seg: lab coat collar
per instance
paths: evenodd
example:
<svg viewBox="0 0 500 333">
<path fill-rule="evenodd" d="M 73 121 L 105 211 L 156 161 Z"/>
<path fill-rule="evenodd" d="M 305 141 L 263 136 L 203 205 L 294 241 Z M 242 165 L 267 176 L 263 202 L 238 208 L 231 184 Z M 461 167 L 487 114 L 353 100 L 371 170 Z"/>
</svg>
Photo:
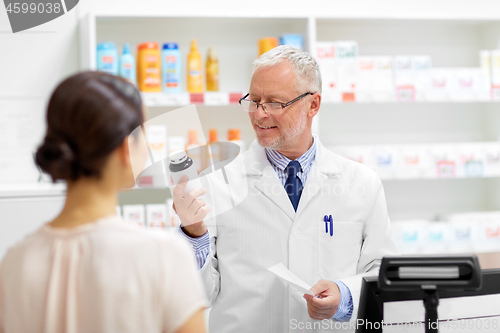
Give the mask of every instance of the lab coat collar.
<svg viewBox="0 0 500 333">
<path fill-rule="evenodd" d="M 301 212 L 308 203 L 320 190 L 327 179 L 337 179 L 341 176 L 334 153 L 331 152 L 324 147 L 318 137 L 314 137 L 317 139 L 316 156 L 304 187 L 297 211 L 296 213 L 279 179 L 267 158 L 264 148 L 260 146 L 256 139 L 251 145 L 247 153 L 245 160 L 245 172 L 247 177 L 256 179 L 255 186 L 259 190 L 285 212 L 288 217 L 292 220 Z"/>
</svg>

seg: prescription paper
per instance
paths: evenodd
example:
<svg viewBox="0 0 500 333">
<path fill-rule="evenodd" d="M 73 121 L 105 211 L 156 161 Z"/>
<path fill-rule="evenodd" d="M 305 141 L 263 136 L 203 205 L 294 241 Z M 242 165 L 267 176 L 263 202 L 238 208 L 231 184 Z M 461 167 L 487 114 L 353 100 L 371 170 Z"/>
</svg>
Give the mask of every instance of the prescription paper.
<svg viewBox="0 0 500 333">
<path fill-rule="evenodd" d="M 300 279 L 286 268 L 283 263 L 279 263 L 267 269 L 277 276 L 296 289 L 304 293 L 304 294 L 308 294 L 315 297 L 314 293 L 310 289 L 311 287 L 306 283 Z"/>
</svg>

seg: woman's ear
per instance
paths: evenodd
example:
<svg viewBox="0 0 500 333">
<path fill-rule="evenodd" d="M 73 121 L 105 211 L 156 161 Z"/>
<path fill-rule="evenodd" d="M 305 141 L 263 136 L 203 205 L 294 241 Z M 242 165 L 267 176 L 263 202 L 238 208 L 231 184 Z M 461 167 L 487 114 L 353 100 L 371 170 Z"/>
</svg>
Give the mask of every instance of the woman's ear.
<svg viewBox="0 0 500 333">
<path fill-rule="evenodd" d="M 127 166 L 131 165 L 130 157 L 129 140 L 133 140 L 133 137 L 126 137 L 122 142 L 118 148 L 118 152 L 120 160 L 120 162 Z M 130 142 L 131 145 L 134 142 Z"/>
</svg>

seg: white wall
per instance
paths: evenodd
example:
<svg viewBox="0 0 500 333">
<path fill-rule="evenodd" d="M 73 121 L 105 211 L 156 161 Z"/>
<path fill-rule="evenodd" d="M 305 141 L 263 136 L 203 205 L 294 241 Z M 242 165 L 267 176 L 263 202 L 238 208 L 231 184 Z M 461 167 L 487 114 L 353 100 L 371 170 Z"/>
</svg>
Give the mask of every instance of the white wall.
<svg viewBox="0 0 500 333">
<path fill-rule="evenodd" d="M 17 183 L 35 182 L 38 177 L 38 172 L 34 166 L 31 154 L 39 143 L 44 132 L 44 113 L 49 94 L 61 79 L 78 70 L 79 51 L 78 46 L 77 12 L 74 10 L 52 21 L 24 32 L 12 34 L 5 7 L 0 6 L 0 187 Z M 0 259 L 4 254 L 6 249 L 40 226 L 54 217 L 62 208 L 63 196 L 18 199 L 11 197 L 0 196 Z"/>
</svg>

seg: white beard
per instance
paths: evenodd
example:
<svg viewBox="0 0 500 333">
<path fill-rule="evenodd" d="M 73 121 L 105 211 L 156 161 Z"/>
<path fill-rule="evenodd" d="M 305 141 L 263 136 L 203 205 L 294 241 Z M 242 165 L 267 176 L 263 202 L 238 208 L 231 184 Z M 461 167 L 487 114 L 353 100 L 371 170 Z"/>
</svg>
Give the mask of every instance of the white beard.
<svg viewBox="0 0 500 333">
<path fill-rule="evenodd" d="M 260 146 L 270 149 L 277 150 L 289 150 L 297 145 L 300 135 L 305 131 L 307 123 L 306 117 L 300 117 L 298 123 L 294 126 L 289 128 L 283 132 L 275 138 L 271 138 L 264 140 L 257 135 L 257 140 Z"/>
</svg>

